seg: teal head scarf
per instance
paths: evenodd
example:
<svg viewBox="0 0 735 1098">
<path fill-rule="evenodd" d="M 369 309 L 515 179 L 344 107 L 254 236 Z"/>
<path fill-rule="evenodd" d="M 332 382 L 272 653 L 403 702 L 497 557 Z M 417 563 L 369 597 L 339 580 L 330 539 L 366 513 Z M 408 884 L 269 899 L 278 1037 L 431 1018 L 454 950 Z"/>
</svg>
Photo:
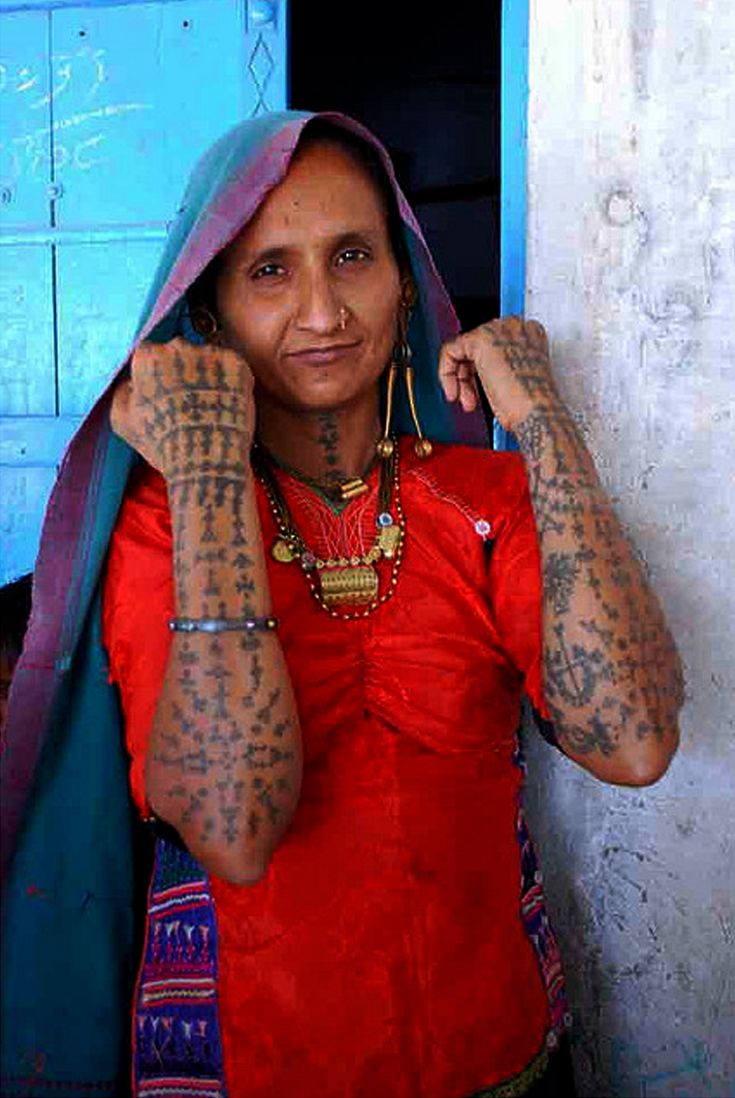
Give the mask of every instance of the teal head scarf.
<svg viewBox="0 0 735 1098">
<path fill-rule="evenodd" d="M 434 440 L 484 445 L 487 439 L 481 414 L 466 414 L 445 402 L 435 374 L 440 344 L 457 333 L 457 320 L 418 226 L 396 182 L 387 154 L 367 130 L 342 115 L 280 112 L 241 123 L 222 137 L 195 166 L 143 309 L 134 344 L 73 439 L 65 455 L 47 508 L 35 572 L 31 620 L 11 691 L 1 774 L 3 863 L 6 868 L 2 970 L 2 1094 L 101 1098 L 125 1093 L 128 1087 L 130 1007 L 136 944 L 134 831 L 118 698 L 108 679 L 100 625 L 101 569 L 136 453 L 110 429 L 109 413 L 113 384 L 139 340 L 165 341 L 179 334 L 193 338 L 187 315 L 185 292 L 213 259 L 243 228 L 270 190 L 283 179 L 304 127 L 315 117 L 352 132 L 376 150 L 395 195 L 404 240 L 418 294 L 409 333 L 417 376 L 417 398 L 425 433 Z M 399 404 L 397 428 L 403 433 L 412 430 L 406 407 Z"/>
</svg>

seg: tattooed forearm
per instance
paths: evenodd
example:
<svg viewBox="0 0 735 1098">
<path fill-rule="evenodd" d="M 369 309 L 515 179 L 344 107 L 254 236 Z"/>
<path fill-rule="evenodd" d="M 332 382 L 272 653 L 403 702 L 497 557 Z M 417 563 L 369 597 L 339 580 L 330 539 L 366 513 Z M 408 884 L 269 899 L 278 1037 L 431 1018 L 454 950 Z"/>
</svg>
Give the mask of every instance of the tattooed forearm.
<svg viewBox="0 0 735 1098">
<path fill-rule="evenodd" d="M 275 634 L 228 632 L 217 634 L 173 634 L 168 664 L 153 723 L 146 761 L 146 787 L 152 808 L 177 829 L 194 855 L 211 871 L 237 882 L 257 881 L 290 822 L 298 800 L 301 777 L 300 732 L 291 686 L 280 644 Z M 185 393 L 171 385 L 158 387 L 152 407 L 159 443 L 166 451 L 166 474 L 172 522 L 175 609 L 178 616 L 235 618 L 267 615 L 271 606 L 253 479 L 248 458 L 250 440 L 238 401 L 230 402 L 225 378 L 219 378 L 220 389 L 212 389 L 218 374 L 197 372 Z"/>
<path fill-rule="evenodd" d="M 294 703 L 280 646 L 274 635 L 225 633 L 213 636 L 204 634 L 174 635 L 166 677 L 156 713 L 148 757 L 147 778 L 150 800 L 160 815 L 179 828 L 190 849 L 214 871 L 238 881 L 260 876 L 259 862 L 267 859 L 288 825 L 298 798 L 301 769 L 300 737 Z M 175 491 L 171 493 L 173 526 L 177 533 L 174 566 L 177 612 L 193 616 L 248 616 L 270 611 L 254 503 L 250 495 L 226 494 L 211 519 L 205 507 L 190 503 L 182 508 Z M 243 533 L 253 529 L 253 538 Z"/>
<path fill-rule="evenodd" d="M 547 556 L 544 562 L 543 572 L 545 597 L 551 602 L 555 614 L 560 615 L 568 610 L 575 583 L 579 574 L 581 563 L 577 553 L 551 552 Z"/>
<path fill-rule="evenodd" d="M 665 767 L 676 745 L 676 718 L 683 694 L 681 668 L 676 650 L 658 603 L 597 479 L 593 464 L 568 411 L 558 401 L 533 411 L 515 432 L 527 466 L 529 485 L 541 550 L 544 593 L 544 665 L 547 702 L 563 748 L 599 776 L 612 781 L 635 784 L 655 779 Z"/>
</svg>

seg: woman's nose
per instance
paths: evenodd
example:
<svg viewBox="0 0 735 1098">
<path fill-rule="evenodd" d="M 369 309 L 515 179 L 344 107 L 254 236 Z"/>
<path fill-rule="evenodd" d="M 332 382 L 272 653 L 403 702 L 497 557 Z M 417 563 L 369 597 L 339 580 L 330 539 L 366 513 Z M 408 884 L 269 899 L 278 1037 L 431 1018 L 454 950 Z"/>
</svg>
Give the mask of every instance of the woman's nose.
<svg viewBox="0 0 735 1098">
<path fill-rule="evenodd" d="M 339 327 L 341 303 L 328 277 L 321 273 L 310 272 L 303 274 L 300 281 L 297 320 L 297 327 L 320 333 L 329 333 Z"/>
</svg>

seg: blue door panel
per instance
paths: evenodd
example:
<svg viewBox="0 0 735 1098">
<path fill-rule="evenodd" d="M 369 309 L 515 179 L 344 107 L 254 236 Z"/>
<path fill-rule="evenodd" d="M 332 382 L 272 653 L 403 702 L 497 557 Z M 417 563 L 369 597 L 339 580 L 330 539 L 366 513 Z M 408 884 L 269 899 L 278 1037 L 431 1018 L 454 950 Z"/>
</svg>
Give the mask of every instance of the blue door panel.
<svg viewBox="0 0 735 1098">
<path fill-rule="evenodd" d="M 133 5 L 116 8 L 87 8 L 53 12 L 52 37 L 55 53 L 72 56 L 81 41 L 96 64 L 79 64 L 79 73 L 56 103 L 55 146 L 56 178 L 64 187 L 57 205 L 58 224 L 63 227 L 115 224 L 166 223 L 175 212 L 186 179 L 196 157 L 231 124 L 253 112 L 257 94 L 252 78 L 247 75 L 247 46 L 243 6 L 233 0 L 200 0 L 188 2 Z"/>
<path fill-rule="evenodd" d="M 34 417 L 31 431 L 26 417 L 7 417 L 2 420 L 3 429 L 0 435 L 0 471 L 6 467 L 55 466 L 59 458 L 81 421 L 80 417 L 64 416 Z"/>
<path fill-rule="evenodd" d="M 52 415 L 56 412 L 55 387 L 52 261 L 51 247 L 45 244 L 5 245 L 0 251 L 0 415 L 29 416 Z"/>
<path fill-rule="evenodd" d="M 58 372 L 59 410 L 61 414 L 84 415 L 111 376 L 111 371 L 122 359 L 134 335 L 134 328 L 149 288 L 150 276 L 158 261 L 163 241 L 118 240 L 57 245 L 57 295 L 59 350 Z"/>
<path fill-rule="evenodd" d="M 248 99 L 242 104 L 242 117 L 258 114 L 264 111 L 279 110 L 286 106 L 287 68 L 288 49 L 287 38 L 287 6 L 284 0 L 250 0 L 246 5 L 246 29 L 247 69 L 251 84 L 246 86 Z"/>
<path fill-rule="evenodd" d="M 51 177 L 49 98 L 49 13 L 19 12 L 3 15 L 0 30 L 0 228 L 46 226 L 49 222 L 49 200 L 47 190 Z"/>
<path fill-rule="evenodd" d="M 2 419 L 0 435 L 0 584 L 8 583 L 33 569 L 43 514 L 56 474 L 59 459 L 80 422 L 79 417 L 8 417 Z"/>
<path fill-rule="evenodd" d="M 0 583 L 6 583 L 33 569 L 35 554 L 29 553 L 28 548 L 37 546 L 40 532 L 43 512 L 42 508 L 50 493 L 55 477 L 55 466 L 43 467 L 31 466 L 23 468 L 0 466 L 0 541 L 2 545 L 2 553 L 0 557 Z"/>
</svg>

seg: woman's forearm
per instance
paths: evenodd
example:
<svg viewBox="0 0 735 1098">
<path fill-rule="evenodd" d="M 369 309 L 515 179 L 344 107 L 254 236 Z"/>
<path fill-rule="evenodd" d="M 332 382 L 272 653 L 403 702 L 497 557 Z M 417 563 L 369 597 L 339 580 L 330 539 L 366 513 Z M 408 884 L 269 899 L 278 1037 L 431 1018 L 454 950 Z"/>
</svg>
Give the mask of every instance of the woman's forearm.
<svg viewBox="0 0 735 1098">
<path fill-rule="evenodd" d="M 153 810 L 177 829 L 189 849 L 209 871 L 237 883 L 253 883 L 261 877 L 297 806 L 301 781 L 302 754 L 298 719 L 288 672 L 276 632 L 225 632 L 217 634 L 173 633 L 170 656 L 158 702 L 146 760 L 146 791 Z M 271 612 L 270 595 L 250 469 L 240 477 L 200 473 L 168 482 L 174 537 L 175 614 L 186 618 L 264 616 Z"/>
<path fill-rule="evenodd" d="M 677 715 L 683 699 L 682 673 L 679 658 L 659 604 L 633 554 L 595 472 L 593 462 L 568 411 L 561 405 L 534 410 L 515 430 L 526 464 L 542 559 L 543 581 L 544 669 L 546 698 L 562 750 L 602 779 L 623 784 L 648 784 L 662 775 L 678 743 Z"/>
</svg>

